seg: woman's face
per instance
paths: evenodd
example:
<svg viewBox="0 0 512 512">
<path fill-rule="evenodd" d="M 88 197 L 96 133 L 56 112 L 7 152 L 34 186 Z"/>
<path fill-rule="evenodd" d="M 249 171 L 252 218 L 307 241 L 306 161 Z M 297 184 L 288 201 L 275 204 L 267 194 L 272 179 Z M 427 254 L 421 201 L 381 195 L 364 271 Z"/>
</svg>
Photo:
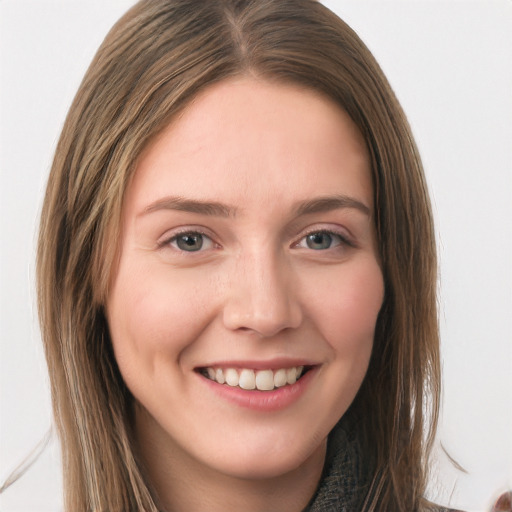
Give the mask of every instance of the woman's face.
<svg viewBox="0 0 512 512">
<path fill-rule="evenodd" d="M 142 154 L 125 196 L 119 261 L 107 303 L 107 313 L 116 359 L 124 379 L 136 401 L 136 432 L 145 455 L 172 459 L 180 470 L 194 467 L 246 478 L 273 477 L 291 471 L 324 452 L 326 436 L 353 401 L 366 372 L 371 353 L 377 316 L 383 300 L 383 279 L 377 255 L 373 222 L 373 196 L 369 159 L 363 139 L 349 117 L 331 101 L 311 91 L 247 78 L 221 82 L 197 97 Z"/>
</svg>

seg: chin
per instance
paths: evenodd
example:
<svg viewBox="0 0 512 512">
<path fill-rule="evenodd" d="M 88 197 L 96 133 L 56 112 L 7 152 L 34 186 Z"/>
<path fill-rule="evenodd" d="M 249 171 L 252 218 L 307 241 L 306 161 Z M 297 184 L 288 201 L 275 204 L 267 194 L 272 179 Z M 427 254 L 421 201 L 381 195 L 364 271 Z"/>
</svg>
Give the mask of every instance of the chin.
<svg viewBox="0 0 512 512">
<path fill-rule="evenodd" d="M 318 444 L 316 435 L 309 442 L 303 439 L 303 435 L 300 443 L 294 443 L 290 437 L 274 443 L 247 443 L 245 447 L 217 452 L 209 462 L 212 469 L 231 477 L 250 480 L 264 480 L 282 477 L 301 470 L 302 466 L 314 458 L 324 459 L 327 442 L 326 436 Z"/>
</svg>

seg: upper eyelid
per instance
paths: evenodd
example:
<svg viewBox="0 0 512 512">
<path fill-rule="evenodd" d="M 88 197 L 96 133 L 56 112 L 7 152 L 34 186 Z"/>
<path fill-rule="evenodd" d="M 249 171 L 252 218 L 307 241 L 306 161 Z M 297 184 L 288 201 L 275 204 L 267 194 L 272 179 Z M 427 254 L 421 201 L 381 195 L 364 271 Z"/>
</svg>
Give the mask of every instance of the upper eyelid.
<svg viewBox="0 0 512 512">
<path fill-rule="evenodd" d="M 318 226 L 310 226 L 301 230 L 298 234 L 293 237 L 290 244 L 292 247 L 297 245 L 306 236 L 317 233 L 326 233 L 338 236 L 346 243 L 351 245 L 355 245 L 355 241 L 353 236 L 347 228 L 339 226 L 339 228 L 323 225 Z M 218 236 L 209 229 L 203 226 L 198 226 L 192 225 L 188 226 L 184 225 L 172 229 L 160 237 L 157 243 L 161 246 L 168 244 L 179 236 L 187 234 L 199 234 L 208 238 L 217 246 L 223 245 L 218 242 Z"/>
<path fill-rule="evenodd" d="M 215 240 L 215 236 L 210 233 L 206 228 L 196 227 L 184 226 L 181 228 L 174 228 L 170 234 L 168 231 L 158 239 L 158 244 L 163 245 L 168 243 L 182 235 L 191 234 L 199 234 L 209 238 L 216 243 Z"/>
<path fill-rule="evenodd" d="M 302 238 L 311 234 L 320 233 L 335 234 L 343 237 L 345 233 L 341 233 L 340 231 L 334 229 L 324 228 L 316 228 L 308 230 L 300 234 L 299 238 Z"/>
<path fill-rule="evenodd" d="M 295 242 L 292 245 L 292 247 L 297 247 L 303 242 L 306 237 L 310 235 L 319 233 L 332 235 L 339 238 L 340 244 L 325 250 L 334 249 L 340 245 L 343 246 L 352 248 L 357 247 L 355 243 L 347 237 L 337 232 L 328 230 L 314 230 L 301 237 Z"/>
<path fill-rule="evenodd" d="M 345 228 L 341 228 L 337 229 L 332 227 L 328 227 L 326 226 L 322 227 L 317 227 L 305 228 L 295 239 L 292 245 L 295 245 L 301 241 L 305 237 L 312 234 L 319 233 L 324 233 L 336 235 L 340 237 L 344 241 L 351 244 L 356 244 L 353 235 Z"/>
<path fill-rule="evenodd" d="M 217 245 L 215 241 L 209 236 L 203 233 L 195 231 L 185 231 L 185 232 L 174 234 L 169 240 L 166 245 L 170 245 L 176 250 L 181 253 L 190 253 L 188 252 L 196 253 L 200 253 L 213 248 Z M 192 251 L 187 251 L 183 249 L 178 246 L 180 237 L 191 236 L 195 237 L 200 236 L 202 240 L 201 246 L 199 249 Z M 203 247 L 206 240 L 208 247 Z"/>
<path fill-rule="evenodd" d="M 201 230 L 195 229 L 184 229 L 166 236 L 162 237 L 157 243 L 156 250 L 170 250 L 178 257 L 185 256 L 188 258 L 192 257 L 197 258 L 206 255 L 204 254 L 214 249 L 218 249 L 220 246 L 213 237 Z M 200 235 L 209 240 L 210 247 L 201 247 L 200 249 L 193 251 L 186 251 L 176 246 L 178 238 L 184 235 Z"/>
</svg>

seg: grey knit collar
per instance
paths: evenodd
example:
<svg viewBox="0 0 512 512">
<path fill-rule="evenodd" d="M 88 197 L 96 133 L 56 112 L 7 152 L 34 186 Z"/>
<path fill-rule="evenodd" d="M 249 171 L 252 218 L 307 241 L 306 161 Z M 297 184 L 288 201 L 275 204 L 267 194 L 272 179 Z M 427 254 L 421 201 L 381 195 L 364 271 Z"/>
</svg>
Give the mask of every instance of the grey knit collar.
<svg viewBox="0 0 512 512">
<path fill-rule="evenodd" d="M 348 414 L 343 417 L 330 434 L 328 441 L 327 454 L 322 477 L 320 484 L 310 503 L 304 512 L 352 512 L 360 509 L 368 490 L 370 483 L 370 473 L 368 461 L 364 461 L 357 422 Z"/>
</svg>

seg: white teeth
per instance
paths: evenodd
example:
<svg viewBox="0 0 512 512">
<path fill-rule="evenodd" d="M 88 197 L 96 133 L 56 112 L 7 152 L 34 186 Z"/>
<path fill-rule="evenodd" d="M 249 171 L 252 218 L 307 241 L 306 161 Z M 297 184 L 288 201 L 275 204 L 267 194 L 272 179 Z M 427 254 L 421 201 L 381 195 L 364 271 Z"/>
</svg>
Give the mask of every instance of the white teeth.
<svg viewBox="0 0 512 512">
<path fill-rule="evenodd" d="M 272 390 L 274 387 L 274 376 L 272 370 L 265 370 L 256 372 L 256 386 L 258 390 L 265 391 Z"/>
<path fill-rule="evenodd" d="M 256 371 L 251 369 L 244 369 L 238 370 L 234 368 L 223 369 L 210 367 L 203 370 L 203 375 L 220 384 L 226 384 L 232 387 L 239 387 L 245 390 L 251 390 L 268 391 L 288 385 L 294 384 L 301 376 L 304 370 L 303 365 L 298 367 L 284 368 L 274 371 L 269 369 Z"/>
<path fill-rule="evenodd" d="M 286 372 L 287 383 L 289 384 L 293 384 L 296 382 L 297 378 L 297 373 L 296 368 L 289 368 Z"/>
<path fill-rule="evenodd" d="M 215 378 L 211 380 L 216 380 L 219 384 L 223 384 L 225 383 L 225 379 L 224 374 L 222 369 L 218 368 L 215 372 Z"/>
<path fill-rule="evenodd" d="M 287 384 L 286 371 L 285 369 L 279 369 L 274 375 L 274 383 L 275 387 L 281 387 Z"/>
<path fill-rule="evenodd" d="M 247 369 L 243 369 L 240 373 L 239 381 L 239 385 L 242 389 L 251 390 L 255 389 L 257 385 L 257 379 L 253 370 Z"/>
<path fill-rule="evenodd" d="M 238 373 L 235 369 L 231 368 L 227 368 L 225 372 L 225 380 L 228 385 L 234 387 L 239 385 L 239 378 Z"/>
</svg>

